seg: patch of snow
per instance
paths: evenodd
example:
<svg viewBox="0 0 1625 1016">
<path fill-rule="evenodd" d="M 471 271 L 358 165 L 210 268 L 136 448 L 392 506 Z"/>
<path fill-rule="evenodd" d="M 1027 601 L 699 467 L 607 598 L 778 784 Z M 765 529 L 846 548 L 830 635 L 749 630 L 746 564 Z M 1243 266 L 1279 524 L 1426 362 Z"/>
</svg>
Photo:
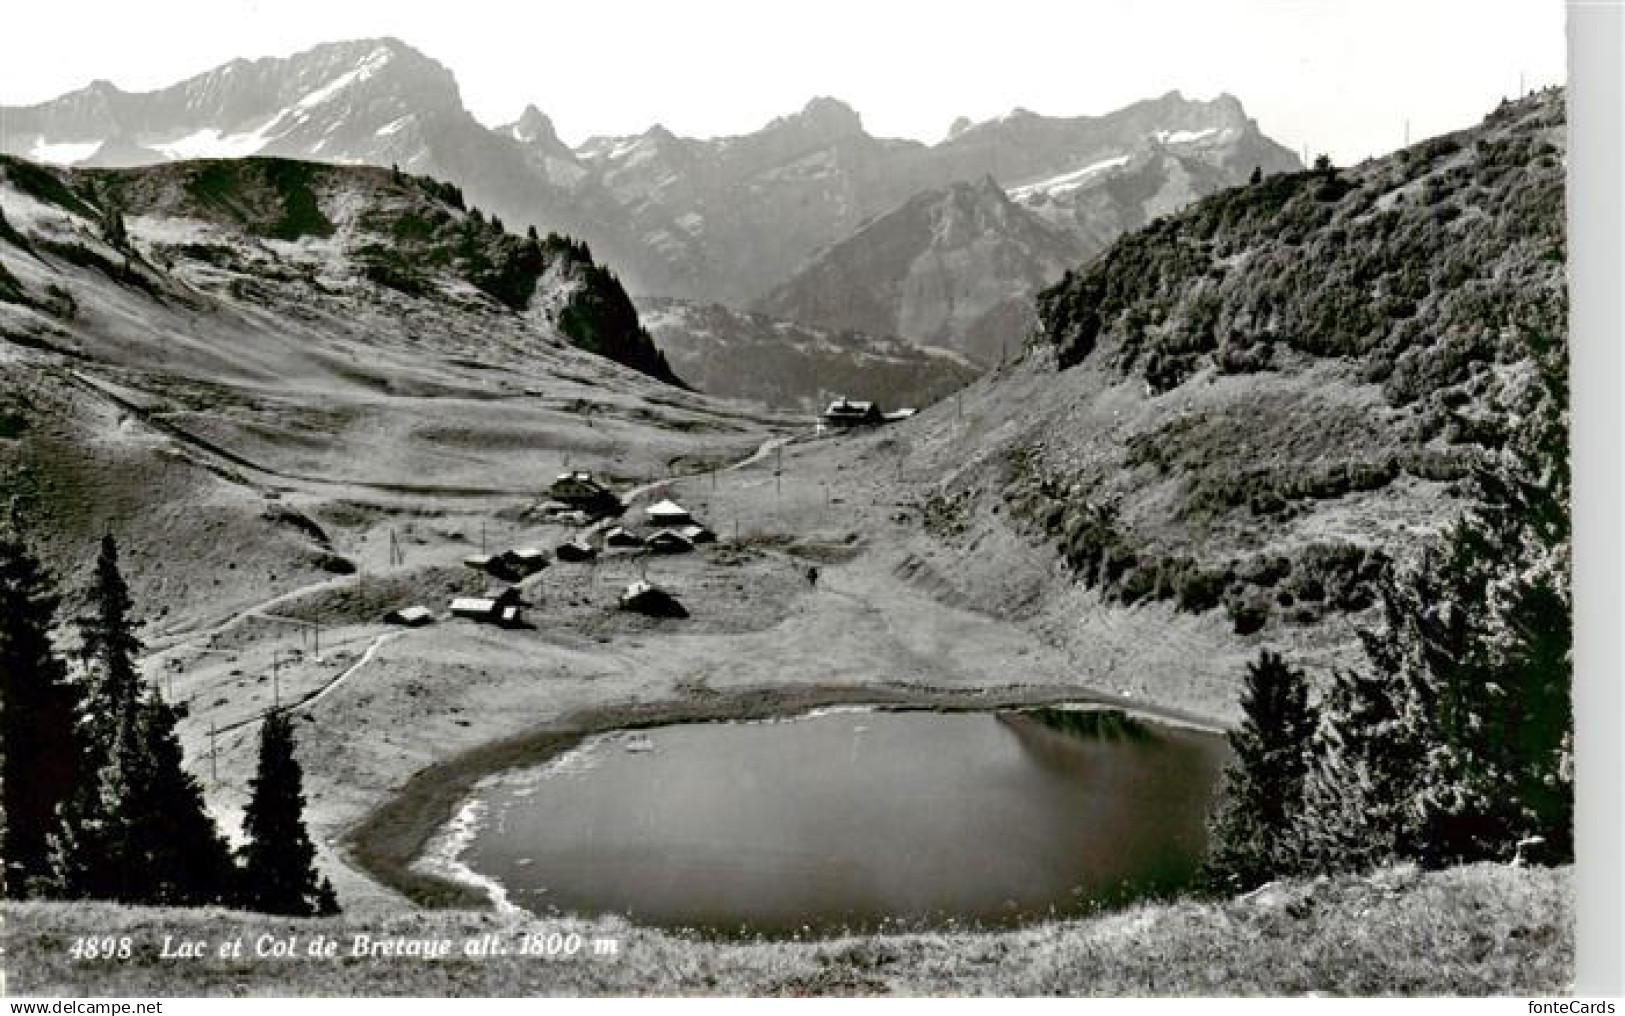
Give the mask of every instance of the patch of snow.
<svg viewBox="0 0 1625 1016">
<path fill-rule="evenodd" d="M 42 134 L 28 152 L 28 158 L 37 162 L 69 166 L 90 158 L 98 152 L 105 142 L 100 140 L 84 142 L 66 142 L 48 143 Z"/>
<path fill-rule="evenodd" d="M 1200 131 L 1188 130 L 1169 131 L 1165 130 L 1156 130 L 1154 135 L 1158 142 L 1166 144 L 1171 143 L 1186 143 L 1198 140 L 1212 135 L 1217 132 L 1218 128 L 1211 128 Z"/>
<path fill-rule="evenodd" d="M 697 233 L 703 229 L 704 217 L 695 212 L 689 212 L 675 219 L 676 224 L 691 234 Z"/>
<path fill-rule="evenodd" d="M 1008 193 L 1013 200 L 1022 200 L 1040 194 L 1057 195 L 1075 190 L 1086 184 L 1091 177 L 1111 169 L 1120 167 L 1128 163 L 1130 156 L 1126 154 L 1101 160 L 1078 169 L 1010 189 Z"/>
<path fill-rule="evenodd" d="M 624 147 L 619 146 L 609 155 L 612 162 L 625 156 L 625 160 L 621 168 L 628 169 L 641 165 L 655 159 L 658 154 L 654 146 L 640 140 Z"/>
<path fill-rule="evenodd" d="M 375 136 L 387 136 L 398 132 L 404 128 L 414 117 L 410 114 L 399 118 L 380 128 L 375 132 Z"/>
<path fill-rule="evenodd" d="M 609 158 L 611 152 L 627 141 L 623 138 L 600 136 L 594 136 L 575 149 L 577 156 L 585 161 L 595 161 Z"/>
<path fill-rule="evenodd" d="M 168 141 L 151 143 L 149 147 L 156 149 L 170 159 L 178 160 L 208 158 L 240 158 L 255 154 L 265 147 L 271 139 L 268 132 L 283 116 L 279 114 L 261 126 L 251 131 L 225 135 L 215 128 L 206 128 L 189 135 Z"/>
<path fill-rule="evenodd" d="M 380 47 L 367 56 L 358 67 L 341 75 L 325 85 L 309 93 L 294 104 L 297 109 L 308 110 L 327 101 L 349 86 L 367 80 L 390 61 L 391 55 L 387 47 Z"/>
</svg>

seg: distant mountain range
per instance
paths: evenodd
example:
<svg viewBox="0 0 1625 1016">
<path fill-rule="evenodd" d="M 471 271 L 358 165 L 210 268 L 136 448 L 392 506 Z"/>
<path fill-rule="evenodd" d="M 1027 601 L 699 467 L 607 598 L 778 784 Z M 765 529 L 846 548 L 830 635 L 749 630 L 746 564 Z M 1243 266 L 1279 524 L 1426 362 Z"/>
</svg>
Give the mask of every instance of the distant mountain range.
<svg viewBox="0 0 1625 1016">
<path fill-rule="evenodd" d="M 1261 171 L 1267 174 L 1301 168 L 1293 154 L 1263 135 L 1234 97 L 1190 101 L 1175 91 L 1099 117 L 1053 118 L 1021 110 L 978 124 L 961 118 L 938 144 L 873 137 L 851 106 L 823 96 L 747 135 L 708 139 L 683 138 L 658 125 L 637 136 L 595 136 L 575 149 L 561 141 L 547 115 L 532 104 L 512 123 L 489 129 L 468 113 L 449 69 L 396 39 L 332 42 L 289 57 L 234 61 L 161 90 L 130 94 L 103 80 L 36 106 L 0 108 L 0 152 L 61 166 L 114 167 L 254 155 L 390 167 L 455 183 L 473 206 L 521 231 L 529 226 L 582 239 L 641 305 L 662 297 L 757 312 L 734 317 L 724 330 L 738 343 L 742 327 L 762 325 L 756 344 L 784 338 L 767 320 L 791 321 L 862 344 L 866 335 L 954 351 L 985 367 L 1023 343 L 1035 326 L 1033 296 L 1122 234 Z M 761 362 L 749 368 L 714 342 L 682 342 L 691 332 L 668 315 L 663 330 L 683 366 L 715 391 L 767 391 L 794 404 L 814 396 L 803 373 L 762 385 Z M 929 370 L 897 394 L 936 392 L 941 373 Z M 839 373 L 876 360 L 866 353 L 848 361 Z M 895 348 L 870 351 L 889 363 Z"/>
<path fill-rule="evenodd" d="M 872 137 L 846 103 L 822 97 L 748 135 L 703 140 L 678 137 L 659 125 L 635 137 L 595 137 L 574 150 L 560 141 L 546 115 L 532 105 L 513 123 L 490 130 L 471 117 L 449 69 L 396 39 L 332 42 L 287 58 L 238 60 L 159 91 L 129 94 L 104 81 L 36 106 L 5 108 L 0 151 L 62 165 L 126 166 L 189 158 L 264 155 L 388 166 L 457 182 L 473 203 L 513 224 L 580 235 L 619 272 L 632 292 L 743 305 L 764 296 L 795 273 L 809 255 L 852 234 L 865 220 L 894 211 L 921 192 L 991 178 L 1096 246 L 1146 215 L 1246 177 L 1256 165 L 1267 172 L 1297 168 L 1295 156 L 1262 135 L 1233 97 L 1193 102 L 1173 93 L 1101 117 L 1048 118 L 1021 111 L 985 123 L 965 124 L 938 145 Z M 1116 173 L 1155 147 L 1173 154 L 1187 179 L 1145 193 L 1146 181 Z"/>
<path fill-rule="evenodd" d="M 923 344 L 942 344 L 986 364 L 1017 348 L 1036 321 L 1033 311 L 1035 292 L 1084 259 L 1091 250 L 1074 232 L 1049 222 L 1012 201 L 990 176 L 977 183 L 959 183 L 917 194 L 897 210 L 870 221 L 850 237 L 826 249 L 758 305 L 762 311 L 780 318 L 879 335 L 895 335 Z"/>
<path fill-rule="evenodd" d="M 928 405 L 964 386 L 981 372 L 980 366 L 962 355 L 881 335 L 821 328 L 736 310 L 720 305 L 659 298 L 644 299 L 641 320 L 678 375 L 694 387 L 713 395 L 757 401 L 774 408 L 816 412 L 842 394 L 878 401 L 885 410 Z"/>
</svg>

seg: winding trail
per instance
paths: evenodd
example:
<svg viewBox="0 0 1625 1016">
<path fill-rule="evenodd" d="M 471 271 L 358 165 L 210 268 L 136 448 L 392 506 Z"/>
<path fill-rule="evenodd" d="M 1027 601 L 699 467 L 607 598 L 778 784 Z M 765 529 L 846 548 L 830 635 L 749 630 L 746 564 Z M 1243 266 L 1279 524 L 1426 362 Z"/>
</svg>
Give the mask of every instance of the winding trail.
<svg viewBox="0 0 1625 1016">
<path fill-rule="evenodd" d="M 274 711 L 287 712 L 314 706 L 367 664 L 384 645 L 408 634 L 407 629 L 378 635 L 372 639 L 368 647 L 356 661 L 344 670 L 298 699 L 282 705 Z M 216 735 L 229 733 L 259 721 L 262 716 L 254 715 L 216 728 Z"/>
<path fill-rule="evenodd" d="M 728 473 L 744 469 L 761 461 L 781 447 L 804 435 L 790 434 L 766 438 L 754 452 L 742 459 L 724 466 L 655 480 L 633 488 L 621 497 L 628 508 L 640 498 L 651 492 L 676 482 L 716 474 Z"/>
</svg>

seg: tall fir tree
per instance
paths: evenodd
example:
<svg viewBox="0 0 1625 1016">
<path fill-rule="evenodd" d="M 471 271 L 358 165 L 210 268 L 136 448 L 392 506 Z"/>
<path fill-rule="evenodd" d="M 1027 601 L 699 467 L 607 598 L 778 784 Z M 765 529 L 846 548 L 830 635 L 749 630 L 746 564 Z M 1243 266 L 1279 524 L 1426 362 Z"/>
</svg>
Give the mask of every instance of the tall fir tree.
<svg viewBox="0 0 1625 1016">
<path fill-rule="evenodd" d="M 1208 868 L 1210 882 L 1231 891 L 1247 890 L 1272 879 L 1296 873 L 1302 856 L 1297 834 L 1311 762 L 1317 714 L 1310 702 L 1307 678 L 1278 655 L 1264 649 L 1256 662 L 1249 665 L 1241 703 L 1245 716 L 1243 724 L 1227 736 L 1236 760 L 1226 770 L 1223 803 L 1214 820 Z"/>
<path fill-rule="evenodd" d="M 330 884 L 317 878 L 314 848 L 303 821 L 302 769 L 295 755 L 295 743 L 291 720 L 286 712 L 272 711 L 262 722 L 257 773 L 251 782 L 251 798 L 244 815 L 244 831 L 248 841 L 241 851 L 243 863 L 243 900 L 250 908 L 264 912 L 304 916 L 337 912 L 337 902 Z"/>
<path fill-rule="evenodd" d="M 116 898 L 133 903 L 187 906 L 232 903 L 237 895 L 237 873 L 230 849 L 206 808 L 200 783 L 184 769 L 183 751 L 175 729 L 179 714 L 153 689 L 141 701 L 130 737 L 121 736 L 113 763 L 104 771 L 103 804 L 107 816 L 107 855 L 114 864 Z"/>
<path fill-rule="evenodd" d="M 133 600 L 119 567 L 118 545 L 112 534 L 103 536 L 89 593 L 90 613 L 80 622 L 81 651 L 89 667 L 87 679 L 87 729 L 98 766 L 107 764 L 122 726 L 133 725 L 141 698 L 141 679 L 136 663 L 142 646 L 136 634 L 136 622 L 132 616 Z"/>
<path fill-rule="evenodd" d="M 82 637 L 90 664 L 85 728 L 97 766 L 96 776 L 74 800 L 72 811 L 76 818 L 55 854 L 59 880 L 66 894 L 144 904 L 195 905 L 232 902 L 235 891 L 235 867 L 228 847 L 205 808 L 201 787 L 184 769 L 182 748 L 175 730 L 179 714 L 153 690 L 144 690 L 135 658 L 139 650 L 128 587 L 119 569 L 117 542 L 109 534 L 102 542 L 90 592 L 91 614 L 82 627 Z"/>
<path fill-rule="evenodd" d="M 4 894 L 16 898 L 43 892 L 51 874 L 50 852 L 53 842 L 62 837 L 67 804 L 89 769 L 77 730 L 79 694 L 50 641 L 58 601 L 45 570 L 19 537 L 0 531 L 0 814 L 5 818 L 0 843 Z"/>
</svg>

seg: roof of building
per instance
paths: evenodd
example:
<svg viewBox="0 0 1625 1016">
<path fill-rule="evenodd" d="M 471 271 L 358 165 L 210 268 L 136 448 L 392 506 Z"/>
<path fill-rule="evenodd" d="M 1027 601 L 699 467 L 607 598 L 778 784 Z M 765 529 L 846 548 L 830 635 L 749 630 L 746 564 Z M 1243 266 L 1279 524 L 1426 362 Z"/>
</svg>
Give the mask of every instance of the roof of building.
<svg viewBox="0 0 1625 1016">
<path fill-rule="evenodd" d="M 395 609 L 386 616 L 410 623 L 430 619 L 434 614 L 426 607 L 419 604 Z"/>
<path fill-rule="evenodd" d="M 647 538 L 646 542 L 651 544 L 676 542 L 686 545 L 692 545 L 693 539 L 677 529 L 661 529 Z"/>
<path fill-rule="evenodd" d="M 532 546 L 527 546 L 506 551 L 506 554 L 520 560 L 533 560 L 544 559 L 548 556 L 545 550 Z"/>
<path fill-rule="evenodd" d="M 658 616 L 677 617 L 688 617 L 688 612 L 670 592 L 646 580 L 638 580 L 627 586 L 620 598 L 622 608 L 635 609 Z"/>
<path fill-rule="evenodd" d="M 558 474 L 556 478 L 555 482 L 569 482 L 571 481 L 593 483 L 597 482 L 590 471 L 582 470 L 573 470 Z"/>
<path fill-rule="evenodd" d="M 454 612 L 466 612 L 489 613 L 496 609 L 497 605 L 495 600 L 482 597 L 458 597 L 451 600 L 450 609 Z"/>
<path fill-rule="evenodd" d="M 676 516 L 689 517 L 690 511 L 669 499 L 664 499 L 646 508 L 646 514 L 652 516 Z"/>
<path fill-rule="evenodd" d="M 853 401 L 843 397 L 830 403 L 825 411 L 825 415 L 840 415 L 867 414 L 876 410 L 876 404 L 871 401 Z"/>
</svg>

